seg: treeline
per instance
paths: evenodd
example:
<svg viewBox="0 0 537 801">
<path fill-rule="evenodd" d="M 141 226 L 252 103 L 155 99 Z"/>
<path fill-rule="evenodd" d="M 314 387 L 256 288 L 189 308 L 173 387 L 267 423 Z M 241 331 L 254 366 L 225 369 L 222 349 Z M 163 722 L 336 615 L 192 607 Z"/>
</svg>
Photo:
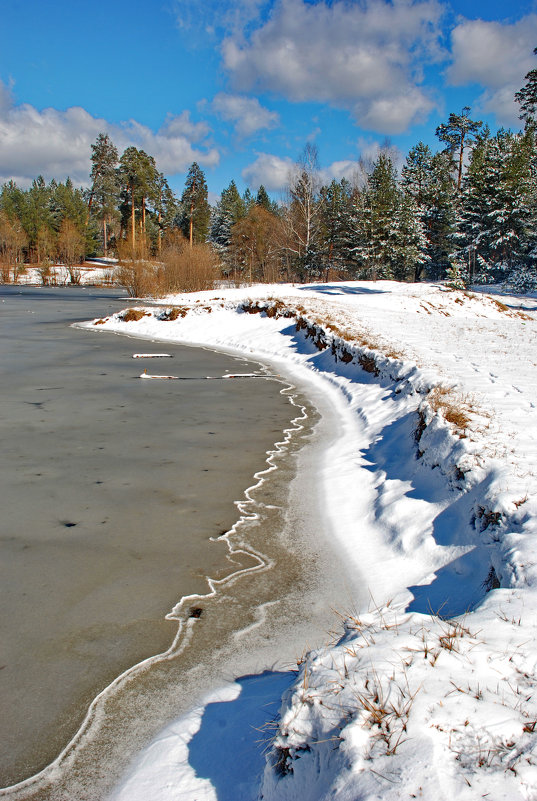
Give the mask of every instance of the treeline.
<svg viewBox="0 0 537 801">
<path fill-rule="evenodd" d="M 118 278 L 133 294 L 203 288 L 223 277 L 236 282 L 364 278 L 408 281 L 449 278 L 462 284 L 507 281 L 518 291 L 537 288 L 537 70 L 531 71 L 517 96 L 525 129 L 515 133 L 501 129 L 494 136 L 481 121 L 471 119 L 468 107 L 437 128 L 438 152 L 420 142 L 409 151 L 399 176 L 388 148 L 371 164 L 361 164 L 353 178 L 322 184 L 316 148 L 309 143 L 290 172 L 285 197 L 279 204 L 271 199 L 262 185 L 255 196 L 248 189 L 242 196 L 232 180 L 214 208 L 209 205 L 205 175 L 196 162 L 189 168 L 181 198 L 175 196 L 151 155 L 130 146 L 121 155 L 107 134 L 100 134 L 92 148 L 90 186 L 85 190 L 74 187 L 71 181 L 46 183 L 41 176 L 25 191 L 12 182 L 3 185 L 0 196 L 0 274 L 4 281 L 15 280 L 28 262 L 37 265 L 45 284 L 51 263 L 64 262 L 74 283 L 78 277 L 76 265 L 85 257 L 114 255 L 119 258 Z"/>
</svg>

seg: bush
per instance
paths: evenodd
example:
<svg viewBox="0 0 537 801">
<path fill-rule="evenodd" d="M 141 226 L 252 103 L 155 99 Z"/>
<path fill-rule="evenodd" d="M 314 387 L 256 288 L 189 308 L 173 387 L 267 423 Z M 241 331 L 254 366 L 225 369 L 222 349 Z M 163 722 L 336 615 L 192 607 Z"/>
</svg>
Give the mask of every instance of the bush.
<svg viewBox="0 0 537 801">
<path fill-rule="evenodd" d="M 159 284 L 162 292 L 173 292 L 177 291 L 192 292 L 213 289 L 216 281 L 220 277 L 219 262 L 217 257 L 212 248 L 206 244 L 193 244 L 191 248 L 189 242 L 178 232 L 173 232 L 167 236 L 162 248 L 161 263 L 159 271 Z"/>
</svg>

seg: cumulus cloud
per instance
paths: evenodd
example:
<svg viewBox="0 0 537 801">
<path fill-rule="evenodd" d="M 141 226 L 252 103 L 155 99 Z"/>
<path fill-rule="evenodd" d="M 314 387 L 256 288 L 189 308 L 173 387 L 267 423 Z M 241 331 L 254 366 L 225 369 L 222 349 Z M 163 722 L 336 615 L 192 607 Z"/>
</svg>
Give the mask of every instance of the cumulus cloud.
<svg viewBox="0 0 537 801">
<path fill-rule="evenodd" d="M 206 138 L 210 132 L 210 128 L 206 122 L 202 121 L 195 123 L 190 119 L 190 110 L 184 110 L 180 115 L 167 114 L 164 124 L 160 130 L 160 134 L 167 138 L 184 137 L 191 142 L 199 142 Z"/>
<path fill-rule="evenodd" d="M 257 190 L 262 183 L 266 189 L 273 191 L 284 190 L 296 169 L 296 162 L 288 157 L 284 158 L 271 154 L 261 153 L 254 162 L 245 168 L 242 172 L 243 179 L 252 189 Z M 334 179 L 338 181 L 345 178 L 354 185 L 362 187 L 367 179 L 367 168 L 380 151 L 380 145 L 371 144 L 367 151 L 365 160 L 340 160 L 318 170 L 318 176 L 320 184 L 328 184 Z M 398 151 L 394 147 L 393 156 L 397 157 Z"/>
<path fill-rule="evenodd" d="M 279 115 L 262 106 L 256 98 L 219 92 L 214 98 L 212 104 L 213 111 L 223 119 L 234 124 L 236 134 L 240 137 L 248 137 L 260 130 L 274 128 L 279 124 Z"/>
<path fill-rule="evenodd" d="M 440 45 L 442 6 L 437 0 L 367 0 L 358 4 L 343 1 L 309 3 L 304 0 L 278 0 L 267 20 L 248 35 L 230 35 L 222 43 L 223 61 L 235 88 L 240 91 L 263 90 L 275 92 L 292 101 L 326 102 L 350 110 L 362 127 L 388 133 L 401 133 L 412 123 L 424 119 L 434 106 L 434 100 L 421 86 L 421 65 L 442 58 Z"/>
<path fill-rule="evenodd" d="M 356 144 L 360 155 L 360 163 L 363 164 L 366 171 L 370 171 L 374 163 L 382 152 L 388 155 L 396 169 L 399 170 L 402 166 L 405 158 L 402 151 L 388 139 L 381 141 L 359 137 Z"/>
<path fill-rule="evenodd" d="M 94 117 L 81 107 L 71 107 L 64 111 L 48 108 L 41 111 L 28 104 L 16 104 L 9 89 L 0 80 L 0 181 L 15 180 L 22 186 L 26 186 L 40 173 L 47 179 L 54 177 L 63 181 L 69 175 L 76 184 L 87 184 L 90 167 L 91 146 L 100 132 L 108 132 L 120 152 L 129 145 L 139 147 L 155 157 L 159 169 L 168 174 L 185 171 L 194 160 L 208 167 L 218 164 L 219 154 L 215 147 L 200 149 L 193 145 L 201 138 L 202 128 L 191 122 L 187 112 L 175 117 L 168 117 L 160 131 L 155 132 L 134 120 L 116 126 L 101 118 Z"/>
<path fill-rule="evenodd" d="M 495 114 L 499 122 L 504 125 L 514 125 L 518 123 L 519 106 L 513 101 L 514 93 L 523 86 L 525 74 L 536 66 L 533 50 L 537 41 L 537 14 L 530 14 L 514 23 L 505 23 L 494 21 L 472 20 L 461 20 L 452 33 L 452 52 L 453 60 L 445 75 L 449 84 L 459 86 L 475 83 L 481 85 L 486 90 L 479 96 L 476 106 L 476 110 Z"/>
<path fill-rule="evenodd" d="M 364 163 L 360 161 L 350 160 L 334 161 L 332 164 L 319 170 L 319 178 L 322 184 L 327 185 L 333 180 L 340 181 L 344 179 L 348 180 L 353 186 L 361 187 L 365 184 L 366 178 L 366 173 Z"/>
<path fill-rule="evenodd" d="M 242 176 L 244 180 L 252 189 L 256 190 L 263 184 L 268 191 L 276 191 L 284 188 L 288 182 L 290 174 L 294 167 L 294 161 L 288 157 L 284 158 L 272 154 L 261 153 L 254 162 L 242 170 Z"/>
</svg>

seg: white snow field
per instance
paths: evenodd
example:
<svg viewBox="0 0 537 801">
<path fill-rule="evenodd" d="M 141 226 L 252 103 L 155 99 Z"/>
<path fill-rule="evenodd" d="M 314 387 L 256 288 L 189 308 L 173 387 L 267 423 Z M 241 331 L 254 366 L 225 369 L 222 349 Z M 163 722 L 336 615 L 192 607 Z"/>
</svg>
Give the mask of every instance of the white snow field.
<svg viewBox="0 0 537 801">
<path fill-rule="evenodd" d="M 146 316 L 126 323 L 120 313 L 97 323 L 105 330 L 221 348 L 264 360 L 303 386 L 322 387 L 340 420 L 339 435 L 327 451 L 322 474 L 329 537 L 361 583 L 369 586 L 367 607 L 342 610 L 332 643 L 306 655 L 280 704 L 281 676 L 266 674 L 236 682 L 207 698 L 204 705 L 166 729 L 138 759 L 112 797 L 117 801 L 216 801 L 359 801 L 411 799 L 537 799 L 537 299 L 456 290 L 439 284 L 402 284 L 376 281 L 310 285 L 267 285 L 176 296 L 142 308 Z M 273 721 L 264 738 L 259 732 L 261 710 Z"/>
<path fill-rule="evenodd" d="M 116 259 L 103 259 L 89 260 L 71 270 L 79 285 L 115 285 L 114 274 L 117 263 Z M 17 284 L 28 285 L 41 285 L 45 283 L 51 286 L 66 286 L 73 283 L 68 268 L 62 264 L 52 264 L 48 274 L 44 280 L 38 268 L 30 266 L 26 268 L 24 272 L 17 277 Z"/>
</svg>

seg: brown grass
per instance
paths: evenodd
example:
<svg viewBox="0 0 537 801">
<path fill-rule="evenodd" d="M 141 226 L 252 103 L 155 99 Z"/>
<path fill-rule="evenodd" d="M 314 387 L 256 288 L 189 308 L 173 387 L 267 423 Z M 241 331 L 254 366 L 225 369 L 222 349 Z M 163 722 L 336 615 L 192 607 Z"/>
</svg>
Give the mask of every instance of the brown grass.
<svg viewBox="0 0 537 801">
<path fill-rule="evenodd" d="M 464 435 L 470 421 L 470 411 L 467 400 L 459 393 L 450 388 L 437 386 L 428 393 L 427 400 L 432 410 L 436 413 L 441 413 L 445 420 L 449 423 L 454 426 L 458 433 Z"/>
<path fill-rule="evenodd" d="M 179 318 L 179 317 L 184 318 L 187 314 L 190 308 L 186 307 L 175 306 L 165 310 L 159 315 L 159 320 L 166 321 L 173 321 Z"/>
<path fill-rule="evenodd" d="M 169 236 L 165 241 L 161 257 L 162 266 L 159 272 L 159 288 L 165 292 L 195 292 L 213 289 L 217 280 L 221 277 L 218 259 L 210 246 L 205 244 L 195 244 L 191 247 L 187 240 L 180 236 Z"/>
<path fill-rule="evenodd" d="M 500 311 L 504 313 L 508 316 L 525 320 L 532 320 L 533 318 L 529 315 L 519 310 L 513 309 L 508 306 L 496 298 L 489 296 L 489 298 L 492 302 Z"/>
<path fill-rule="evenodd" d="M 120 317 L 123 322 L 138 321 L 146 316 L 150 316 L 150 314 L 146 311 L 139 309 L 130 308 L 123 312 Z"/>
</svg>

